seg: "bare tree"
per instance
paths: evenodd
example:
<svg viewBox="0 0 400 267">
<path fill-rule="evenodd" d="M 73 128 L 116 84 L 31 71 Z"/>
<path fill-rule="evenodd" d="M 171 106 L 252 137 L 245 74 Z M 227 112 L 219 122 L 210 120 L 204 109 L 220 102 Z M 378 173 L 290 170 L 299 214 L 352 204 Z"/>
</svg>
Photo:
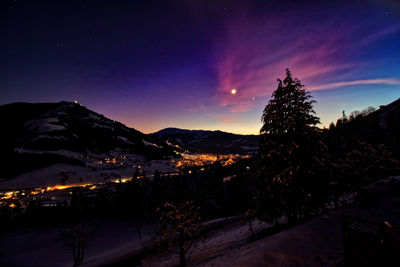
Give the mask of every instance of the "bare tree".
<svg viewBox="0 0 400 267">
<path fill-rule="evenodd" d="M 254 239 L 255 237 L 255 235 L 253 227 L 253 223 L 256 218 L 256 214 L 255 210 L 249 209 L 245 212 L 244 217 L 248 224 L 250 233 L 251 233 L 251 239 Z"/>
<path fill-rule="evenodd" d="M 161 239 L 161 241 L 166 241 L 168 246 L 169 251 L 179 254 L 180 260 L 180 266 L 182 267 L 186 265 L 185 260 L 185 256 L 187 252 L 191 247 L 193 243 L 200 235 L 201 227 L 201 219 L 198 213 L 199 208 L 191 201 L 188 201 L 177 206 L 170 203 L 166 203 L 160 208 L 156 210 L 160 217 L 159 220 L 160 221 L 158 235 Z"/>
<path fill-rule="evenodd" d="M 142 233 L 143 223 L 142 221 L 138 221 L 134 223 L 134 227 L 138 235 L 138 240 L 139 238 L 140 243 L 142 243 Z"/>
<path fill-rule="evenodd" d="M 64 229 L 60 234 L 62 239 L 68 248 L 72 250 L 74 261 L 74 266 L 77 266 L 83 262 L 84 254 L 86 248 L 93 239 L 93 230 L 90 224 L 86 223 L 77 223 L 70 226 Z"/>
</svg>

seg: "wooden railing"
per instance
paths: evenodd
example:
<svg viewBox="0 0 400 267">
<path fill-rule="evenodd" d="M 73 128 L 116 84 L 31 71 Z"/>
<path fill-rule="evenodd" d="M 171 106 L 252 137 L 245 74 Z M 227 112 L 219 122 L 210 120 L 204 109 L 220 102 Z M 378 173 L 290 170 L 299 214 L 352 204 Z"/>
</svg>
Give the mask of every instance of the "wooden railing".
<svg viewBox="0 0 400 267">
<path fill-rule="evenodd" d="M 344 253 L 344 262 L 346 266 L 400 266 L 400 228 L 392 227 L 388 222 L 380 223 L 370 221 L 352 216 L 344 213 L 342 216 L 343 241 Z"/>
</svg>

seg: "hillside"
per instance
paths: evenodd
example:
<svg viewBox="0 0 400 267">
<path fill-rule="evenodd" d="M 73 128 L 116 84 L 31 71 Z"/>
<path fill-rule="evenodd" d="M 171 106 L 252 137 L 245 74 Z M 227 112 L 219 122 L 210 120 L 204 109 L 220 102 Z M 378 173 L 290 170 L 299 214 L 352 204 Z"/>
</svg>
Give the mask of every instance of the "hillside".
<svg viewBox="0 0 400 267">
<path fill-rule="evenodd" d="M 380 108 L 374 111 L 367 109 L 352 116 L 348 119 L 339 119 L 335 125 L 332 124 L 329 130 L 329 135 L 331 146 L 337 148 L 341 147 L 341 149 L 345 151 L 353 147 L 353 146 L 357 141 L 366 142 L 375 146 L 383 144 L 392 151 L 396 158 L 400 158 L 400 99 L 388 104 L 380 106 Z"/>
<path fill-rule="evenodd" d="M 242 135 L 218 131 L 194 130 L 190 130 L 174 128 L 166 128 L 157 132 L 150 134 L 150 136 L 155 138 L 162 142 L 166 142 L 177 148 L 181 148 L 182 150 L 186 150 L 192 153 L 202 153 L 225 154 L 247 154 L 255 152 L 258 148 L 259 142 L 259 136 L 255 135 Z"/>
<path fill-rule="evenodd" d="M 160 159 L 172 154 L 172 152 L 154 143 L 151 137 L 88 109 L 77 103 L 63 101 L 58 103 L 14 103 L 0 106 L 0 123 L 2 127 L 0 142 L 1 156 L 1 161 L 4 167 L 0 177 L 12 177 L 25 172 L 39 169 L 60 163 L 78 166 L 85 166 L 83 160 L 88 153 L 100 155 L 101 154 L 108 155 L 112 152 L 121 152 L 135 154 L 151 159 L 156 158 Z"/>
</svg>

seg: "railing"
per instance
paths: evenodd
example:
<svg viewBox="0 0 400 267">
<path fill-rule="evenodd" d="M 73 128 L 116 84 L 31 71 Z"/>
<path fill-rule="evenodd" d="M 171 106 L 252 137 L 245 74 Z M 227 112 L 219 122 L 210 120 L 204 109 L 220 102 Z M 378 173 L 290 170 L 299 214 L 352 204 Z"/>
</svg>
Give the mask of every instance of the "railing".
<svg viewBox="0 0 400 267">
<path fill-rule="evenodd" d="M 400 228 L 392 227 L 388 222 L 380 223 L 370 221 L 352 216 L 347 214 L 343 214 L 342 217 L 343 242 L 344 252 L 344 262 L 346 266 L 400 266 Z"/>
</svg>

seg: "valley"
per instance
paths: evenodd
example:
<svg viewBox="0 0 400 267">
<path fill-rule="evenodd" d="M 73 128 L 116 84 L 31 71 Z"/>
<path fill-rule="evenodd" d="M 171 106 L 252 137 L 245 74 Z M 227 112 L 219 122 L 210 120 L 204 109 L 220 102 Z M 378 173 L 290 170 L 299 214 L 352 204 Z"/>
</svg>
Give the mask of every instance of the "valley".
<svg viewBox="0 0 400 267">
<path fill-rule="evenodd" d="M 25 209 L 27 205 L 30 201 L 38 201 L 43 207 L 50 207 L 60 205 L 69 205 L 71 201 L 71 196 L 73 191 L 79 189 L 83 194 L 88 196 L 97 194 L 100 189 L 105 189 L 115 191 L 115 187 L 119 184 L 127 183 L 133 179 L 153 179 L 156 172 L 163 176 L 177 176 L 186 168 L 194 167 L 205 167 L 213 164 L 218 161 L 223 167 L 234 163 L 241 159 L 251 158 L 250 155 L 231 154 L 227 155 L 199 154 L 186 154 L 182 153 L 180 158 L 175 159 L 146 161 L 141 157 L 137 155 L 112 153 L 109 157 L 102 157 L 92 154 L 88 155 L 76 154 L 75 156 L 85 162 L 85 168 L 65 165 L 54 165 L 44 169 L 21 175 L 13 179 L 0 183 L 0 206 L 7 206 L 12 209 L 16 208 Z M 204 168 L 200 168 L 200 171 L 204 171 Z M 39 179 L 44 176 L 45 179 Z"/>
</svg>

